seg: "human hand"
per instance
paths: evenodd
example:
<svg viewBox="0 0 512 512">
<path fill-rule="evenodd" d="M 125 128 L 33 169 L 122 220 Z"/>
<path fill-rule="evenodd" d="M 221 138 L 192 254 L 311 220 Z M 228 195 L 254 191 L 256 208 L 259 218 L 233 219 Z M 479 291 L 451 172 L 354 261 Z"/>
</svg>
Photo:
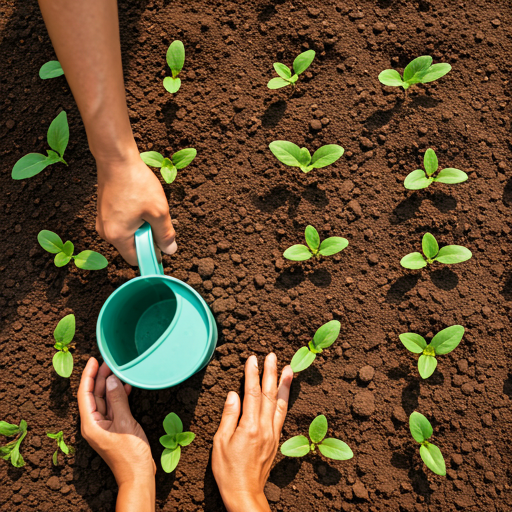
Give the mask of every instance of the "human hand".
<svg viewBox="0 0 512 512">
<path fill-rule="evenodd" d="M 264 485 L 268 478 L 272 464 L 278 448 L 281 431 L 287 413 L 288 401 L 293 374 L 290 366 L 286 366 L 282 371 L 279 386 L 277 386 L 277 359 L 275 354 L 271 353 L 265 359 L 261 388 L 256 356 L 249 357 L 245 365 L 245 387 L 242 417 L 239 423 L 240 411 L 240 398 L 236 392 L 229 392 L 219 427 L 214 439 L 212 458 L 212 469 L 223 500 L 228 512 L 250 511 L 270 511 L 268 503 L 264 494 Z"/>
<path fill-rule="evenodd" d="M 131 265 L 137 265 L 137 261 L 134 238 L 135 231 L 146 221 L 151 225 L 156 244 L 164 253 L 173 254 L 177 249 L 175 238 L 175 231 L 171 221 L 168 202 L 160 181 L 154 173 L 141 159 L 138 153 L 130 152 L 122 159 L 113 159 L 97 158 L 98 178 L 98 195 L 96 229 L 102 238 L 114 245 L 124 259 Z"/>
</svg>

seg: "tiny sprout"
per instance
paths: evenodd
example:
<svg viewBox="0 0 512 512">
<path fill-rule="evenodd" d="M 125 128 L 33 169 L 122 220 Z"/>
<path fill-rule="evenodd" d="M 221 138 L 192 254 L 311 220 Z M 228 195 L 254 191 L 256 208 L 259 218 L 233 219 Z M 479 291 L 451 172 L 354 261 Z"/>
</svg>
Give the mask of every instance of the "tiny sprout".
<svg viewBox="0 0 512 512">
<path fill-rule="evenodd" d="M 39 71 L 39 77 L 42 79 L 48 79 L 57 77 L 62 76 L 64 72 L 59 61 L 53 60 L 43 64 Z"/>
<path fill-rule="evenodd" d="M 296 436 L 289 439 L 283 443 L 280 450 L 283 455 L 291 457 L 301 457 L 307 455 L 310 451 L 314 453 L 317 446 L 322 455 L 330 459 L 339 460 L 347 460 L 353 458 L 353 453 L 349 446 L 344 442 L 334 438 L 325 438 L 328 428 L 327 418 L 323 415 L 318 415 L 311 423 L 309 429 L 309 436 L 312 442 L 310 443 L 307 437 L 303 435 Z"/>
<path fill-rule="evenodd" d="M 329 256 L 338 253 L 347 247 L 349 243 L 345 238 L 339 237 L 331 237 L 324 240 L 320 243 L 320 238 L 316 229 L 312 226 L 308 225 L 305 230 L 305 238 L 307 246 L 300 244 L 294 245 L 290 247 L 283 253 L 283 257 L 292 261 L 304 261 L 309 259 L 314 256 L 318 259 L 322 256 Z"/>
<path fill-rule="evenodd" d="M 38 241 L 43 249 L 50 253 L 55 254 L 54 262 L 57 267 L 61 267 L 67 264 L 73 259 L 77 267 L 86 270 L 97 270 L 105 268 L 108 264 L 108 260 L 103 256 L 95 251 L 87 250 L 80 252 L 77 256 L 73 255 L 74 251 L 74 246 L 72 242 L 68 241 L 63 243 L 61 238 L 56 233 L 46 230 L 41 230 L 38 235 Z"/>
<path fill-rule="evenodd" d="M 58 465 L 58 457 L 59 449 L 66 455 L 74 454 L 74 448 L 67 446 L 65 442 L 64 443 L 63 430 L 55 434 L 47 432 L 47 436 L 50 438 L 56 440 L 57 448 L 52 457 L 53 464 L 56 466 Z"/>
<path fill-rule="evenodd" d="M 183 67 L 185 59 L 185 51 L 183 43 L 178 40 L 172 42 L 167 51 L 166 58 L 167 63 L 172 73 L 172 77 L 164 77 L 163 84 L 166 90 L 170 93 L 176 93 L 180 88 L 181 84 L 181 80 L 178 76 Z"/>
<path fill-rule="evenodd" d="M 27 433 L 27 424 L 25 420 L 21 420 L 19 426 L 14 424 L 10 424 L 4 421 L 0 421 L 0 435 L 8 437 L 19 435 L 19 437 L 3 446 L 0 447 L 0 458 L 6 460 L 10 460 L 13 466 L 19 468 L 24 466 L 25 462 L 20 452 L 20 446 Z"/>
<path fill-rule="evenodd" d="M 411 269 L 419 269 L 431 264 L 435 261 L 445 264 L 457 264 L 469 260 L 472 256 L 471 251 L 463 246 L 455 245 L 451 245 L 445 246 L 440 249 L 434 235 L 427 233 L 423 236 L 422 243 L 422 248 L 424 256 L 418 252 L 408 254 L 401 259 L 400 263 L 404 268 Z"/>
<path fill-rule="evenodd" d="M 177 175 L 177 171 L 189 165 L 193 161 L 197 154 L 196 148 L 185 148 L 173 154 L 169 160 L 169 158 L 165 158 L 159 153 L 155 151 L 150 151 L 139 154 L 146 165 L 159 168 L 163 178 L 169 184 L 173 182 Z"/>
<path fill-rule="evenodd" d="M 298 75 L 304 72 L 311 64 L 315 56 L 315 50 L 307 50 L 296 57 L 293 63 L 293 68 L 294 74 L 292 75 L 290 68 L 282 63 L 274 63 L 273 65 L 276 72 L 279 76 L 270 80 L 266 86 L 270 89 L 278 89 L 290 85 L 294 88 L 298 79 Z"/>
<path fill-rule="evenodd" d="M 170 413 L 164 418 L 163 425 L 166 435 L 160 437 L 160 442 L 165 448 L 161 456 L 161 462 L 162 468 L 165 472 L 170 473 L 177 467 L 181 454 L 181 448 L 190 444 L 195 439 L 195 434 L 191 432 L 183 432 L 183 424 L 179 417 L 174 413 Z"/>
<path fill-rule="evenodd" d="M 436 355 L 440 355 L 447 354 L 454 350 L 460 343 L 464 334 L 464 327 L 460 325 L 453 325 L 438 332 L 428 345 L 423 337 L 415 333 L 404 333 L 399 335 L 400 341 L 409 351 L 417 354 L 421 354 L 418 361 L 418 370 L 421 377 L 425 379 L 431 376 L 437 367 L 437 362 Z"/>
<path fill-rule="evenodd" d="M 427 441 L 433 435 L 433 429 L 430 423 L 425 416 L 415 411 L 410 415 L 409 424 L 411 435 L 417 442 L 421 444 L 420 449 L 420 456 L 428 468 L 436 474 L 442 476 L 446 476 L 446 468 L 444 459 L 440 450 L 436 445 L 432 444 Z"/>
<path fill-rule="evenodd" d="M 341 326 L 340 322 L 336 320 L 332 320 L 321 326 L 316 332 L 313 338 L 308 345 L 303 347 L 296 352 L 290 363 L 292 369 L 294 373 L 297 373 L 304 370 L 310 366 L 315 359 L 317 354 L 321 353 L 324 349 L 330 347 L 336 340 L 339 335 Z"/>
<path fill-rule="evenodd" d="M 420 56 L 409 63 L 404 70 L 403 80 L 398 71 L 392 69 L 388 69 L 381 72 L 378 77 L 379 81 L 384 85 L 395 87 L 401 86 L 406 90 L 412 85 L 419 83 L 426 83 L 434 81 L 447 74 L 451 69 L 451 65 L 447 63 L 432 64 L 432 56 Z"/>
<path fill-rule="evenodd" d="M 335 144 L 331 144 L 320 147 L 311 157 L 309 150 L 305 147 L 301 148 L 292 142 L 284 141 L 274 141 L 269 144 L 269 148 L 277 159 L 286 165 L 293 167 L 299 167 L 305 174 L 316 168 L 322 168 L 332 164 L 338 160 L 344 154 L 344 148 Z"/>
<path fill-rule="evenodd" d="M 55 163 L 60 162 L 67 164 L 63 158 L 64 152 L 67 146 L 69 139 L 69 129 L 66 112 L 62 111 L 51 123 L 47 133 L 47 141 L 52 150 L 47 150 L 48 156 L 38 153 L 30 153 L 24 156 L 15 163 L 11 175 L 13 179 L 19 180 L 33 177 L 42 171 L 48 166 Z"/>
<path fill-rule="evenodd" d="M 70 348 L 74 348 L 74 344 L 70 346 L 75 334 L 75 317 L 73 314 L 69 314 L 61 319 L 54 330 L 54 338 L 56 342 L 54 348 L 58 351 L 53 358 L 53 365 L 56 373 L 62 377 L 69 378 L 73 370 L 73 357 L 69 350 Z"/>
<path fill-rule="evenodd" d="M 443 168 L 434 178 L 434 174 L 438 169 L 438 160 L 436 154 L 433 149 L 430 148 L 426 150 L 424 157 L 424 165 L 425 171 L 418 169 L 412 172 L 405 178 L 404 185 L 406 189 L 415 190 L 426 188 L 434 181 L 447 184 L 452 184 L 461 183 L 467 180 L 468 178 L 467 174 L 459 169 L 451 168 Z"/>
</svg>

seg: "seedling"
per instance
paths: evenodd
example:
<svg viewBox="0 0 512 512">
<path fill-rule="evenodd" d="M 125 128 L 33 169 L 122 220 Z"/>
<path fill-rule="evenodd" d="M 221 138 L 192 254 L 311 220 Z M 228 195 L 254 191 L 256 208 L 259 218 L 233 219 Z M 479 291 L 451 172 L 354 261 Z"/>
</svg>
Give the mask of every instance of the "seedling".
<svg viewBox="0 0 512 512">
<path fill-rule="evenodd" d="M 48 157 L 39 153 L 29 153 L 17 161 L 12 170 L 12 179 L 19 180 L 33 177 L 42 171 L 48 166 L 55 163 L 60 162 L 68 165 L 63 158 L 64 152 L 67 146 L 69 139 L 69 129 L 66 112 L 62 111 L 51 123 L 47 133 L 47 141 L 52 150 L 47 150 Z"/>
<path fill-rule="evenodd" d="M 433 435 L 433 429 L 430 423 L 425 416 L 415 411 L 410 415 L 409 422 L 410 430 L 411 434 L 416 441 L 421 444 L 420 449 L 420 455 L 423 461 L 430 470 L 439 475 L 444 476 L 446 475 L 446 468 L 444 459 L 440 450 L 436 445 L 432 444 L 427 441 Z"/>
<path fill-rule="evenodd" d="M 353 453 L 349 446 L 344 442 L 334 438 L 325 438 L 328 428 L 327 418 L 323 415 L 318 415 L 311 423 L 309 429 L 309 436 L 311 440 L 311 444 L 306 436 L 303 435 L 295 436 L 283 443 L 281 447 L 281 453 L 286 456 L 293 457 L 301 457 L 306 455 L 310 452 L 315 452 L 317 446 L 322 455 L 330 459 L 339 460 L 347 460 L 353 458 Z"/>
<path fill-rule="evenodd" d="M 74 348 L 75 345 L 70 345 L 75 335 L 75 317 L 73 314 L 69 314 L 60 320 L 54 331 L 54 338 L 56 342 L 54 348 L 58 351 L 53 358 L 53 365 L 56 373 L 62 377 L 67 378 L 71 375 L 73 368 L 73 357 L 69 350 L 70 348 Z"/>
<path fill-rule="evenodd" d="M 447 184 L 452 184 L 461 183 L 467 180 L 468 178 L 467 174 L 459 169 L 451 168 L 443 168 L 436 176 L 432 176 L 438 171 L 438 160 L 435 151 L 429 147 L 424 154 L 424 165 L 425 171 L 418 169 L 412 172 L 405 178 L 404 185 L 406 189 L 413 190 L 417 190 L 427 188 L 434 181 Z"/>
<path fill-rule="evenodd" d="M 183 67 L 185 59 L 185 51 L 183 43 L 178 40 L 172 42 L 167 51 L 166 57 L 167 63 L 172 73 L 172 77 L 164 77 L 163 84 L 166 90 L 170 93 L 176 93 L 180 88 L 181 84 L 181 80 L 178 76 Z"/>
<path fill-rule="evenodd" d="M 72 447 L 68 447 L 64 441 L 63 434 L 63 430 L 55 434 L 51 433 L 47 433 L 47 436 L 52 439 L 56 440 L 57 448 L 52 457 L 53 464 L 56 466 L 58 465 L 58 458 L 59 448 L 65 455 L 69 455 L 74 453 L 74 449 Z"/>
<path fill-rule="evenodd" d="M 447 74 L 451 69 L 451 65 L 447 63 L 432 64 L 432 56 L 420 56 L 409 63 L 405 68 L 402 78 L 399 72 L 393 69 L 388 69 L 381 72 L 378 77 L 379 81 L 385 85 L 395 87 L 402 87 L 405 91 L 412 85 L 419 83 L 426 83 L 434 81 Z"/>
<path fill-rule="evenodd" d="M 425 257 L 419 252 L 415 252 L 408 254 L 401 259 L 400 263 L 404 268 L 413 269 L 419 269 L 431 264 L 435 261 L 445 264 L 457 264 L 469 260 L 472 256 L 471 251 L 463 246 L 455 245 L 451 245 L 445 246 L 440 249 L 434 235 L 427 233 L 423 236 L 422 243 L 422 250 Z"/>
<path fill-rule="evenodd" d="M 309 150 L 305 147 L 301 148 L 292 142 L 284 141 L 274 141 L 269 144 L 269 148 L 277 159 L 286 165 L 293 167 L 299 167 L 305 174 L 316 168 L 322 168 L 332 164 L 338 160 L 344 154 L 344 148 L 335 144 L 331 144 L 320 147 L 311 157 Z"/>
<path fill-rule="evenodd" d="M 6 460 L 10 460 L 12 465 L 19 468 L 24 466 L 25 462 L 20 452 L 20 446 L 27 433 L 27 424 L 25 420 L 21 420 L 19 426 L 14 424 L 10 424 L 4 421 L 0 421 L 0 435 L 11 437 L 18 435 L 20 436 L 18 438 L 8 443 L 0 448 L 0 458 Z"/>
<path fill-rule="evenodd" d="M 141 158 L 148 166 L 160 168 L 160 171 L 165 181 L 169 184 L 173 182 L 176 178 L 178 169 L 181 169 L 187 166 L 193 161 L 197 154 L 196 148 L 185 148 L 173 154 L 169 160 L 169 158 L 165 158 L 159 153 L 155 151 L 149 151 L 140 154 Z"/>
<path fill-rule="evenodd" d="M 170 413 L 164 418 L 163 425 L 166 435 L 160 437 L 160 442 L 165 449 L 164 450 L 161 457 L 161 462 L 162 468 L 165 472 L 170 473 L 177 467 L 181 454 L 181 448 L 190 444 L 195 439 L 195 434 L 191 432 L 183 432 L 183 424 L 179 417 L 174 413 Z"/>
<path fill-rule="evenodd" d="M 61 238 L 56 233 L 46 230 L 41 230 L 38 235 L 38 241 L 42 248 L 50 253 L 55 254 L 54 262 L 57 267 L 61 267 L 66 265 L 73 259 L 77 267 L 86 270 L 97 270 L 105 268 L 108 264 L 108 260 L 103 256 L 95 251 L 87 250 L 83 251 L 74 256 L 74 245 L 70 240 L 63 243 Z"/>
<path fill-rule="evenodd" d="M 428 345 L 423 337 L 415 333 L 404 333 L 399 335 L 400 340 L 405 347 L 410 351 L 417 354 L 421 354 L 418 361 L 418 370 L 421 377 L 425 379 L 431 376 L 437 367 L 437 362 L 436 355 L 440 355 L 447 354 L 454 350 L 460 343 L 464 334 L 464 327 L 460 325 L 453 325 L 438 332 Z"/>
<path fill-rule="evenodd" d="M 267 87 L 270 89 L 277 89 L 291 85 L 295 89 L 296 83 L 299 75 L 305 71 L 311 64 L 315 56 L 315 50 L 307 50 L 296 57 L 293 63 L 293 69 L 294 73 L 293 76 L 289 67 L 281 63 L 274 63 L 273 66 L 276 72 L 279 76 L 272 79 L 268 82 Z"/>
<path fill-rule="evenodd" d="M 65 73 L 64 72 L 59 61 L 55 60 L 46 63 L 40 68 L 39 73 L 39 77 L 42 79 L 48 79 L 61 76 Z"/>
<path fill-rule="evenodd" d="M 300 244 L 294 245 L 290 247 L 283 253 L 283 257 L 292 261 L 304 261 L 309 259 L 314 256 L 318 259 L 322 256 L 328 256 L 333 255 L 341 251 L 347 247 L 349 243 L 345 238 L 339 237 L 331 237 L 324 240 L 320 243 L 320 238 L 316 229 L 312 226 L 308 225 L 305 230 L 305 238 L 307 246 Z"/>
<path fill-rule="evenodd" d="M 340 322 L 336 320 L 332 320 L 321 326 L 316 332 L 313 338 L 308 345 L 301 348 L 296 352 L 292 359 L 290 364 L 293 371 L 295 373 L 302 371 L 309 367 L 315 359 L 317 354 L 322 353 L 323 349 L 330 347 L 336 340 L 339 335 L 341 326 Z"/>
</svg>

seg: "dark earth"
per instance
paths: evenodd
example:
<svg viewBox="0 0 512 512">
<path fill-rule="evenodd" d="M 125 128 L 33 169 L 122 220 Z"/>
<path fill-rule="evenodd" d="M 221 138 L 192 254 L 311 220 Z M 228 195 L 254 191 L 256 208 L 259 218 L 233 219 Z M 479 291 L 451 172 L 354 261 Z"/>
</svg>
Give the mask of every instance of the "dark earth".
<svg viewBox="0 0 512 512">
<path fill-rule="evenodd" d="M 276 351 L 281 367 L 329 319 L 341 320 L 341 338 L 295 379 L 282 439 L 305 433 L 315 415 L 327 415 L 330 435 L 349 443 L 355 458 L 338 463 L 315 455 L 293 460 L 278 454 L 266 490 L 273 511 L 512 511 L 511 397 L 512 222 L 511 101 L 512 8 L 508 0 L 268 1 L 120 1 L 120 17 L 128 103 L 134 132 L 141 151 L 152 149 L 168 155 L 184 147 L 196 147 L 199 156 L 166 189 L 178 236 L 179 253 L 164 257 L 165 272 L 193 285 L 211 306 L 221 331 L 218 346 L 210 366 L 176 388 L 154 392 L 133 390 L 132 411 L 147 433 L 157 463 L 161 452 L 162 419 L 173 410 L 197 439 L 185 449 L 175 474 L 157 471 L 157 510 L 223 511 L 210 463 L 212 441 L 228 390 L 240 390 L 246 357 Z M 28 421 L 29 429 L 21 450 L 27 465 L 19 470 L 0 460 L 0 511 L 114 511 L 116 487 L 111 471 L 80 436 L 76 397 L 81 371 L 90 355 L 98 357 L 95 336 L 96 319 L 104 300 L 121 284 L 138 274 L 95 231 L 96 175 L 80 116 L 64 77 L 43 81 L 37 76 L 41 64 L 56 58 L 35 0 L 3 1 L 0 8 L 0 109 L 2 221 L 0 228 L 1 311 L 0 418 L 11 422 Z M 9 177 L 14 163 L 27 152 L 45 152 L 47 126 L 63 108 L 69 115 L 71 138 L 65 157 L 69 167 L 57 163 L 30 180 L 18 182 Z M 453 323 L 463 325 L 467 331 L 457 350 L 439 358 L 438 370 L 426 381 L 418 377 L 416 358 L 399 343 L 398 334 L 412 330 L 428 338 Z M 39 229 L 49 229 L 74 242 L 77 250 L 96 249 L 110 259 L 108 269 L 88 273 L 71 265 L 58 270 L 36 241 Z M 345 155 L 332 166 L 306 174 L 278 163 L 267 144 L 280 138 L 313 149 L 333 142 L 345 147 Z M 411 59 L 426 54 L 452 65 L 453 71 L 435 83 L 412 87 L 408 93 L 380 85 L 376 76 L 390 66 L 402 70 Z M 419 250 L 423 233 L 430 231 L 441 244 L 464 244 L 474 255 L 467 263 L 410 271 L 398 265 L 402 255 Z M 340 254 L 319 262 L 291 263 L 281 257 L 287 246 L 302 242 L 305 225 L 313 224 L 322 236 L 345 236 L 351 244 Z M 404 176 L 421 165 L 426 148 L 436 149 L 441 166 L 466 170 L 470 180 L 460 185 L 435 184 L 425 191 L 409 192 L 403 188 Z M 428 417 L 434 428 L 433 442 L 440 447 L 447 463 L 447 477 L 436 476 L 425 467 L 408 429 L 408 416 L 415 409 Z M 70 379 L 59 378 L 52 369 L 53 331 L 60 317 L 73 312 L 77 319 L 75 369 Z M 300 79 L 297 91 L 266 89 L 276 61 L 290 65 L 296 55 L 310 47 L 318 53 L 312 65 Z M 187 53 L 180 92 L 171 96 L 162 87 L 167 46 L 175 39 L 183 40 Z M 45 432 L 62 430 L 77 452 L 54 468 L 51 461 L 54 445 Z"/>
</svg>

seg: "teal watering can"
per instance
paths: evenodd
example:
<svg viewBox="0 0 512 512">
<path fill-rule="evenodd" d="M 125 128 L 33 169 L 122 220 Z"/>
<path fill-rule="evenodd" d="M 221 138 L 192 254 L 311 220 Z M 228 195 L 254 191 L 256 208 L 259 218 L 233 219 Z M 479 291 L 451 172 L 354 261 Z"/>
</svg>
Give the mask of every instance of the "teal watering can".
<svg viewBox="0 0 512 512">
<path fill-rule="evenodd" d="M 150 224 L 146 223 L 134 233 L 138 263 L 141 275 L 120 286 L 105 302 L 100 312 L 97 323 L 97 342 L 103 359 L 119 379 L 136 387 L 147 389 L 164 389 L 179 384 L 206 366 L 213 354 L 218 336 L 216 323 L 210 309 L 200 295 L 191 287 L 178 279 L 164 275 L 162 264 L 157 261 Z"/>
</svg>

